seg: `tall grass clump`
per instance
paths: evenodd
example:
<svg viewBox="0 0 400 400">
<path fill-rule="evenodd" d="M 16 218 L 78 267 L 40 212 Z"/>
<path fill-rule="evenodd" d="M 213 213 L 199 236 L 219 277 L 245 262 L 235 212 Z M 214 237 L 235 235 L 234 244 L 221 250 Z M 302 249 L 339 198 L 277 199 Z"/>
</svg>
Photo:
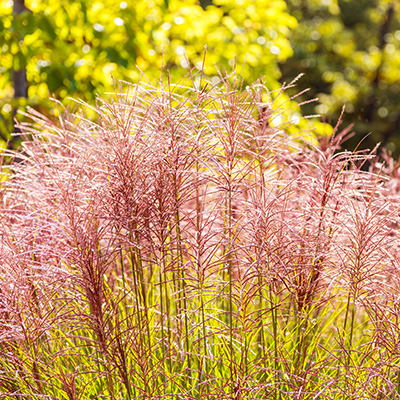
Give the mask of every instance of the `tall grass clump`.
<svg viewBox="0 0 400 400">
<path fill-rule="evenodd" d="M 280 92 L 270 93 L 260 81 L 245 89 L 233 73 L 213 85 L 193 77 L 193 84 L 127 85 L 89 110 L 98 117 L 86 118 L 87 104 L 75 113 L 64 112 L 56 124 L 31 110 L 31 123 L 19 126 L 25 139 L 20 152 L 3 154 L 14 161 L 4 165 L 1 189 L 0 266 L 0 398 L 21 400 L 152 399 L 398 399 L 400 395 L 400 360 L 399 167 L 386 154 L 381 161 L 370 153 L 341 151 L 340 147 L 348 132 L 336 129 L 331 136 L 307 132 L 294 137 L 280 107 Z"/>
</svg>

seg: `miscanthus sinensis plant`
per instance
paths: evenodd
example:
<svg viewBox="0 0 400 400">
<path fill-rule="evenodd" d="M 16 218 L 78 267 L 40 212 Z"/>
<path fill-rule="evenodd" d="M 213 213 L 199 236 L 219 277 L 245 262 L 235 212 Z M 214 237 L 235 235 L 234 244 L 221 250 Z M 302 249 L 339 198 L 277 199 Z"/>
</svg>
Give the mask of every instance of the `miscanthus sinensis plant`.
<svg viewBox="0 0 400 400">
<path fill-rule="evenodd" d="M 275 102 L 280 93 L 269 93 L 261 81 L 242 89 L 239 78 L 224 75 L 216 85 L 130 85 L 96 104 L 97 119 L 86 119 L 83 110 L 71 115 L 65 112 L 56 124 L 31 111 L 31 123 L 20 126 L 26 140 L 10 165 L 4 166 L 1 189 L 0 268 L 0 399 L 39 400 L 142 399 L 398 399 L 400 395 L 400 362 L 399 168 L 388 156 L 383 164 L 367 153 L 340 151 L 340 145 L 347 133 L 336 130 L 331 137 L 321 136 L 312 144 L 287 133 L 291 122 L 284 123 Z M 372 166 L 367 173 L 361 168 L 367 160 Z"/>
</svg>

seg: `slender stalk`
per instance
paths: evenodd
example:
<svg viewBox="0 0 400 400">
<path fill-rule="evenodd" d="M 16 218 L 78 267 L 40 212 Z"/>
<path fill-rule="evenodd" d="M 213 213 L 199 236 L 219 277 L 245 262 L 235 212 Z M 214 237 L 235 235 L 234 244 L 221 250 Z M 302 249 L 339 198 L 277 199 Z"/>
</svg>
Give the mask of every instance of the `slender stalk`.
<svg viewBox="0 0 400 400">
<path fill-rule="evenodd" d="M 134 283 L 136 310 L 137 317 L 136 319 L 139 328 L 140 342 L 142 347 L 143 355 L 149 353 L 151 346 L 150 331 L 148 315 L 147 316 L 148 309 L 146 303 L 146 294 L 145 292 L 142 271 L 143 266 L 140 249 L 136 247 L 134 250 L 130 246 L 129 253 Z M 146 342 L 143 336 L 143 323 L 147 334 L 147 344 L 148 346 L 147 351 L 143 346 Z M 150 388 L 146 381 L 145 385 L 146 393 L 150 395 Z M 129 234 L 130 243 L 133 243 L 133 233 L 132 230 Z M 143 315 L 141 309 L 140 300 L 142 297 L 143 309 Z M 138 236 L 137 234 L 135 243 L 139 243 Z M 150 360 L 150 367 L 151 369 L 151 357 Z"/>
<path fill-rule="evenodd" d="M 350 332 L 348 344 L 348 359 L 347 363 L 349 367 L 350 365 L 351 355 L 352 351 L 353 341 L 354 330 L 355 320 L 355 294 L 353 297 L 353 303 L 351 307 L 351 315 L 350 328 Z"/>
<path fill-rule="evenodd" d="M 188 374 L 191 379 L 191 361 L 189 339 L 188 309 L 187 302 L 187 295 L 186 282 L 184 274 L 183 265 L 182 240 L 181 234 L 180 219 L 179 209 L 178 206 L 176 208 L 176 225 L 177 245 L 177 249 L 179 264 L 179 280 L 181 288 L 179 297 L 180 307 L 180 311 L 184 313 L 184 324 L 185 328 L 184 330 L 185 340 L 186 354 L 188 365 Z M 175 200 L 178 205 L 179 200 L 177 192 L 175 192 L 176 194 Z"/>
<path fill-rule="evenodd" d="M 232 386 L 234 381 L 234 375 L 233 360 L 234 356 L 233 347 L 233 282 L 232 269 L 233 265 L 232 260 L 232 226 L 233 222 L 232 209 L 232 193 L 230 185 L 231 185 L 231 164 L 229 161 L 228 174 L 228 200 L 227 210 L 228 222 L 227 226 L 228 240 L 227 252 L 228 250 L 227 261 L 228 274 L 229 300 L 229 340 L 230 362 L 230 370 L 231 380 Z"/>
<path fill-rule="evenodd" d="M 201 359 L 199 371 L 199 381 L 201 385 L 200 398 L 203 391 L 208 392 L 208 382 L 205 387 L 202 385 L 203 377 L 208 377 L 208 364 L 207 359 L 208 355 L 207 350 L 207 336 L 205 312 L 204 296 L 205 296 L 203 287 L 205 278 L 202 261 L 202 238 L 201 234 L 202 204 L 200 200 L 200 186 L 199 182 L 200 166 L 198 160 L 199 154 L 197 154 L 195 165 L 195 185 L 196 207 L 196 265 L 197 276 L 199 287 L 199 293 L 201 316 L 201 324 L 203 339 L 203 356 Z M 197 142 L 196 146 L 199 150 L 199 145 Z"/>
</svg>

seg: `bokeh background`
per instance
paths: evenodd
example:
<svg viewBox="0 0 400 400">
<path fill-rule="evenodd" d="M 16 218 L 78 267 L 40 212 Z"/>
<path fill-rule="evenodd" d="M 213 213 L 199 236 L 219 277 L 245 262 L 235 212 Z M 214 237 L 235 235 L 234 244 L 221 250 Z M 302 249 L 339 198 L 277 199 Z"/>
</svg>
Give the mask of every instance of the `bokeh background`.
<svg viewBox="0 0 400 400">
<path fill-rule="evenodd" d="M 31 106 L 51 118 L 56 117 L 57 111 L 49 98 L 53 95 L 67 106 L 71 103 L 70 96 L 94 104 L 97 96 L 113 90 L 113 79 L 131 82 L 147 79 L 154 84 L 160 80 L 162 60 L 175 83 L 189 72 L 187 62 L 195 69 L 201 68 L 206 44 L 207 53 L 204 73 L 210 81 L 218 81 L 218 70 L 231 72 L 235 66 L 247 85 L 260 78 L 273 92 L 304 72 L 296 87 L 285 91 L 288 98 L 308 88 L 296 101 L 306 101 L 304 105 L 296 107 L 289 101 L 286 106 L 291 106 L 291 118 L 300 121 L 301 115 L 322 114 L 324 120 L 334 125 L 345 105 L 344 125 L 354 124 L 356 134 L 346 146 L 351 150 L 357 147 L 372 148 L 378 141 L 397 157 L 400 153 L 400 2 L 386 0 L 94 0 L 0 0 L 0 140 L 3 145 L 8 141 L 11 147 L 18 147 L 18 138 L 10 136 L 14 130 L 14 117 L 24 118 L 15 112 Z M 313 120 L 306 120 L 318 129 L 324 129 Z M 317 97 L 319 102 L 306 102 Z M 307 128 L 299 122 L 299 129 Z"/>
</svg>

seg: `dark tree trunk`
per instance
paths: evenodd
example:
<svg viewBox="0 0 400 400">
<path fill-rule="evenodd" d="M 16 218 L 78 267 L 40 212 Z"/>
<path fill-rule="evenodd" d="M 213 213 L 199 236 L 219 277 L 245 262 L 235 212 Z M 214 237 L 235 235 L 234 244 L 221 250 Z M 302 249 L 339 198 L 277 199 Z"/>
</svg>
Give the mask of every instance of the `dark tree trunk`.
<svg viewBox="0 0 400 400">
<path fill-rule="evenodd" d="M 21 69 L 12 71 L 12 77 L 14 92 L 14 98 L 27 98 L 27 89 L 26 72 L 26 68 L 22 67 Z M 27 9 L 25 5 L 25 0 L 14 0 L 13 5 L 13 15 L 15 19 L 17 16 Z M 15 125 L 14 121 L 14 129 L 13 127 L 14 132 L 18 132 L 19 130 Z M 15 119 L 17 109 L 13 109 L 13 116 Z M 23 39 L 23 37 L 20 37 L 21 42 Z"/>
<path fill-rule="evenodd" d="M 12 75 L 14 90 L 14 98 L 23 97 L 27 97 L 26 73 L 26 69 L 24 67 L 19 70 L 13 71 Z M 13 14 L 15 18 L 20 14 L 27 9 L 25 5 L 25 0 L 14 0 L 13 5 Z M 19 40 L 23 40 L 22 36 Z"/>
<path fill-rule="evenodd" d="M 17 71 L 13 71 L 12 75 L 14 91 L 14 98 L 18 98 L 22 97 L 27 98 L 26 76 L 26 70 L 27 69 L 23 68 Z"/>
</svg>

